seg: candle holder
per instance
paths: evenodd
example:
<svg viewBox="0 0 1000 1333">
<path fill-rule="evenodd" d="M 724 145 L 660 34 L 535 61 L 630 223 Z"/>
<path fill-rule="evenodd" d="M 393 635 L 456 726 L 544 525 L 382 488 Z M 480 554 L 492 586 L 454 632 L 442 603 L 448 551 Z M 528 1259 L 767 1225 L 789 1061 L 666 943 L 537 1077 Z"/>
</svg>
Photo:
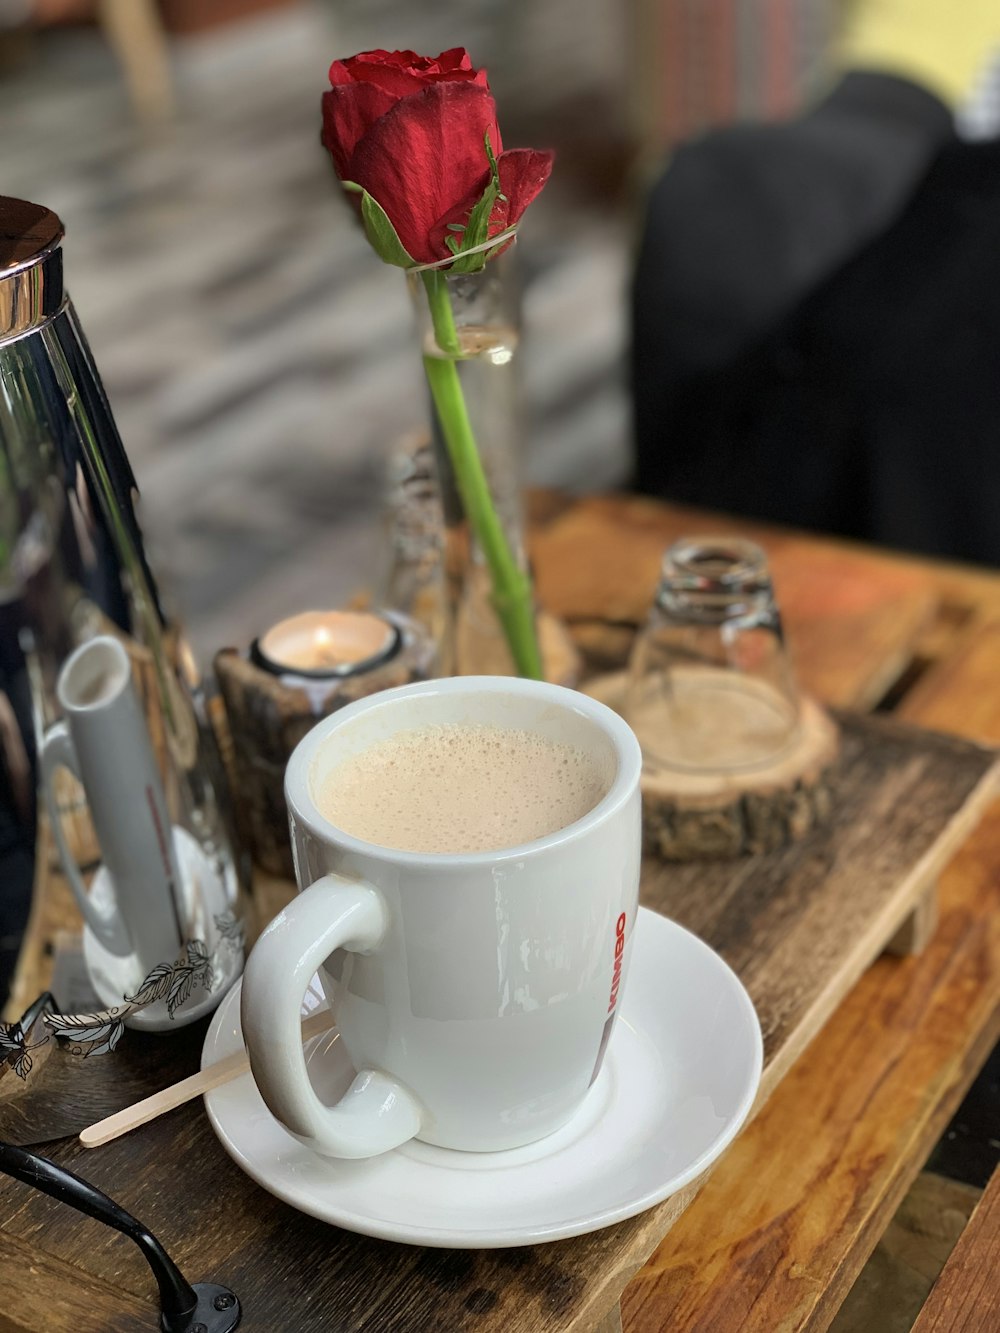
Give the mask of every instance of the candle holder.
<svg viewBox="0 0 1000 1333">
<path fill-rule="evenodd" d="M 285 768 L 293 749 L 318 721 L 348 703 L 378 691 L 428 678 L 434 674 L 435 646 L 425 629 L 397 612 L 306 612 L 281 622 L 256 639 L 247 652 L 229 648 L 217 652 L 214 667 L 226 713 L 228 767 L 236 796 L 235 808 L 237 827 L 256 864 L 266 871 L 289 879 L 294 875 L 283 788 Z"/>
<path fill-rule="evenodd" d="M 370 673 L 398 656 L 403 645 L 403 633 L 399 625 L 388 616 L 352 611 L 305 612 L 281 622 L 251 644 L 250 659 L 255 665 L 279 677 L 293 676 L 309 681 L 332 682 Z"/>
</svg>

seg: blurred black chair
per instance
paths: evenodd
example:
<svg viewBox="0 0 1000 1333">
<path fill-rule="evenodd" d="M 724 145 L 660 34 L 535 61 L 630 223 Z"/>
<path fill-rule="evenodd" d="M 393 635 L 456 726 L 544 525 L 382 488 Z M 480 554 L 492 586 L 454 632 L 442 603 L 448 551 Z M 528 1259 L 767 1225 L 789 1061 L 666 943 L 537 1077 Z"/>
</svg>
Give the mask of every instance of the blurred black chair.
<svg viewBox="0 0 1000 1333">
<path fill-rule="evenodd" d="M 733 127 L 682 148 L 650 195 L 633 289 L 632 364 L 638 489 L 672 499 L 941 555 L 1000 565 L 1000 475 L 992 465 L 1000 439 L 1000 140 L 961 143 L 954 134 L 951 111 L 928 90 L 891 74 L 852 72 L 814 110 L 784 125 Z"/>
</svg>

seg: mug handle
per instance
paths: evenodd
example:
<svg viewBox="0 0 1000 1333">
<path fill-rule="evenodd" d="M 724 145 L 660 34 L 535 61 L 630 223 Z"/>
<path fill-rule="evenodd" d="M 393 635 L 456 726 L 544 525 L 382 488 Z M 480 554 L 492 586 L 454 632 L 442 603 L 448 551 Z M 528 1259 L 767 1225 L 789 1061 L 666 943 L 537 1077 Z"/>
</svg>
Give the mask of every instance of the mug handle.
<svg viewBox="0 0 1000 1333">
<path fill-rule="evenodd" d="M 82 784 L 76 750 L 65 722 L 57 722 L 48 729 L 43 738 L 40 753 L 41 779 L 53 832 L 64 874 L 85 921 L 99 941 L 116 956 L 125 956 L 131 951 L 131 941 L 115 910 L 107 914 L 99 912 L 90 899 L 87 888 L 66 837 L 55 791 L 54 778 L 58 768 L 65 768 Z"/>
<path fill-rule="evenodd" d="M 362 1070 L 339 1102 L 329 1108 L 318 1099 L 307 1074 L 301 1038 L 301 1009 L 305 992 L 316 971 L 337 948 L 366 955 L 377 950 L 388 928 L 388 911 L 379 893 L 366 882 L 327 874 L 300 893 L 265 929 L 249 956 L 242 981 L 241 1022 L 254 1080 L 268 1109 L 296 1137 L 322 1156 L 361 1159 L 389 1151 L 410 1139 L 419 1131 L 424 1113 L 412 1093 L 387 1074 L 378 1070 Z"/>
</svg>

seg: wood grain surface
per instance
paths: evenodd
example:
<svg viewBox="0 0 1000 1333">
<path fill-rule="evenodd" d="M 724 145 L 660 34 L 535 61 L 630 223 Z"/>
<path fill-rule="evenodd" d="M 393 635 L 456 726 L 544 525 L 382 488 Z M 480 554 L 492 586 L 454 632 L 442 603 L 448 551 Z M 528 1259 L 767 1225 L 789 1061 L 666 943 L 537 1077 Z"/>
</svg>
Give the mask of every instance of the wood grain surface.
<svg viewBox="0 0 1000 1333">
<path fill-rule="evenodd" d="M 994 1175 L 930 1295 L 913 1328 L 913 1333 L 994 1333 L 1000 1323 L 1000 1169 Z"/>
<path fill-rule="evenodd" d="M 737 971 L 757 1004 L 765 1040 L 765 1088 L 774 1086 L 864 970 L 874 961 L 914 910 L 922 910 L 926 891 L 976 825 L 996 786 L 993 754 L 943 735 L 925 735 L 887 718 L 842 717 L 843 752 L 831 822 L 801 843 L 778 852 L 731 863 L 649 866 L 643 885 L 643 902 L 690 927 L 713 945 Z M 951 764 L 963 765 L 981 763 L 979 780 L 962 782 L 969 795 L 957 806 L 946 793 L 957 774 Z M 949 802 L 953 811 L 937 837 L 927 839 L 929 811 Z"/>
<path fill-rule="evenodd" d="M 829 1326 L 830 1333 L 909 1333 L 984 1191 L 925 1169 L 918 1174 L 887 1226 Z"/>
<path fill-rule="evenodd" d="M 696 1203 L 671 1231 L 622 1298 L 625 1333 L 658 1333 L 667 1328 L 689 1333 L 746 1333 L 824 1329 L 1000 1034 L 1000 803 L 986 811 L 983 822 L 940 878 L 938 927 L 924 954 L 901 964 L 886 958 L 870 969 L 718 1167 Z M 962 648 L 929 670 L 913 700 L 904 699 L 901 709 L 908 717 L 1000 744 L 1000 692 L 987 689 L 980 653 Z M 998 580 L 979 575 L 971 590 L 989 615 Z M 949 599 L 966 595 L 965 577 L 944 570 Z"/>
<path fill-rule="evenodd" d="M 574 630 L 579 626 L 578 646 L 595 669 L 607 670 L 622 665 L 635 629 L 646 620 L 653 600 L 664 550 L 673 541 L 690 534 L 735 533 L 760 541 L 768 557 L 793 656 L 803 686 L 828 705 L 867 708 L 877 703 L 912 660 L 915 644 L 932 619 L 942 595 L 924 570 L 873 550 L 724 517 L 627 496 L 590 497 L 551 518 L 533 534 L 532 551 L 540 601 Z"/>
<path fill-rule="evenodd" d="M 190 1280 L 220 1280 L 236 1290 L 244 1304 L 246 1330 L 290 1329 L 331 1333 L 551 1333 L 598 1328 L 626 1284 L 697 1191 L 699 1181 L 678 1197 L 628 1222 L 579 1239 L 519 1250 L 471 1252 L 424 1250 L 356 1237 L 298 1214 L 260 1190 L 224 1155 L 199 1105 L 188 1105 L 112 1144 L 86 1152 L 70 1142 L 56 1145 L 52 1153 L 120 1200 L 158 1235 Z M 971 744 L 919 733 L 885 720 L 844 719 L 844 755 L 835 816 L 818 835 L 779 854 L 712 866 L 647 866 L 643 901 L 695 929 L 727 958 L 746 983 L 761 1015 L 766 1051 L 765 1095 L 788 1069 L 914 905 L 973 821 L 990 785 L 994 756 Z M 151 1281 L 127 1251 L 127 1242 L 12 1182 L 0 1181 L 0 1229 L 26 1242 L 43 1243 L 47 1256 L 88 1273 L 98 1291 L 102 1282 L 143 1301 L 152 1299 Z M 178 1042 L 131 1033 L 113 1058 L 154 1061 L 164 1084 L 193 1071 Z M 744 1169 L 754 1180 L 768 1174 L 772 1145 L 756 1143 L 760 1159 Z M 876 1016 L 867 1013 L 865 1029 L 851 1037 L 870 1047 L 877 1033 Z M 849 1054 L 835 1045 L 829 1086 Z M 115 1077 L 111 1057 L 100 1068 Z"/>
<path fill-rule="evenodd" d="M 940 926 L 924 955 L 909 960 L 883 959 L 870 969 L 717 1168 L 693 1208 L 679 1222 L 623 1296 L 624 1333 L 661 1333 L 665 1329 L 696 1333 L 768 1333 L 783 1329 L 824 1330 L 900 1201 L 1000 1034 L 1000 892 L 995 869 L 1000 859 L 1000 810 L 990 814 L 942 878 Z"/>
<path fill-rule="evenodd" d="M 39 1243 L 14 1237 L 6 1232 L 0 1232 L 0 1271 L 3 1275 L 3 1294 L 0 1306 L 0 1333 L 136 1333 L 140 1330 L 157 1328 L 159 1306 L 152 1296 L 144 1300 L 121 1289 L 117 1281 L 96 1279 L 83 1269 L 70 1266 L 46 1254 Z M 129 1242 L 124 1243 L 131 1253 L 122 1255 L 122 1267 L 127 1268 L 130 1260 L 137 1269 L 147 1267 L 137 1248 Z M 80 1225 L 99 1233 L 102 1229 L 98 1224 L 80 1219 Z"/>
<path fill-rule="evenodd" d="M 952 732 L 986 744 L 1000 744 L 1000 621 L 988 621 L 976 628 L 960 647 L 934 668 L 926 672 L 900 703 L 898 714 L 930 728 Z"/>
</svg>

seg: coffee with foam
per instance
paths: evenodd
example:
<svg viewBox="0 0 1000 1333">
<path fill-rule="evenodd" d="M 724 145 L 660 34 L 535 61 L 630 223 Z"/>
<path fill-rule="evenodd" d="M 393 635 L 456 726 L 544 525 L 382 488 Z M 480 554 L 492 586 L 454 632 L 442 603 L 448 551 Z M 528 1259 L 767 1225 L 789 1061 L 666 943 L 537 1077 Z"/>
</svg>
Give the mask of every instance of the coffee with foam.
<svg viewBox="0 0 1000 1333">
<path fill-rule="evenodd" d="M 329 771 L 313 797 L 325 819 L 350 835 L 384 847 L 420 853 L 464 853 L 505 849 L 550 835 L 582 818 L 604 797 L 611 778 L 582 748 L 550 740 L 527 730 L 484 724 L 447 723 L 401 732 L 342 760 Z"/>
</svg>

